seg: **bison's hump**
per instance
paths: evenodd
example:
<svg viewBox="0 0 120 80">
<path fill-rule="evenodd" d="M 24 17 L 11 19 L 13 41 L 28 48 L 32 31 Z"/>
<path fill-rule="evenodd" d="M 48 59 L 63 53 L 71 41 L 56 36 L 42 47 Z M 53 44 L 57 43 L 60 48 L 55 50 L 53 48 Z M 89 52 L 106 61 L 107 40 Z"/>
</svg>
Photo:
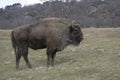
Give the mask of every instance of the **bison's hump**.
<svg viewBox="0 0 120 80">
<path fill-rule="evenodd" d="M 44 23 L 45 22 L 46 23 L 50 23 L 48 22 L 53 23 L 59 23 L 63 24 L 68 25 L 70 24 L 69 20 L 68 20 L 64 18 L 61 18 L 54 17 L 50 18 L 45 18 L 40 21 Z"/>
</svg>

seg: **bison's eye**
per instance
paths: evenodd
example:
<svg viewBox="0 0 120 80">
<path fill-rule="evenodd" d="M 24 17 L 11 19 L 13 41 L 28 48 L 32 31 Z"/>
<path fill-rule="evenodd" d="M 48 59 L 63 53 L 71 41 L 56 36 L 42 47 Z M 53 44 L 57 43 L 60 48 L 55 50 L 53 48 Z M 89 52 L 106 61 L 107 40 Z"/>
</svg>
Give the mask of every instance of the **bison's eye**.
<svg viewBox="0 0 120 80">
<path fill-rule="evenodd" d="M 78 34 L 80 32 L 78 30 L 74 30 L 74 34 Z"/>
</svg>

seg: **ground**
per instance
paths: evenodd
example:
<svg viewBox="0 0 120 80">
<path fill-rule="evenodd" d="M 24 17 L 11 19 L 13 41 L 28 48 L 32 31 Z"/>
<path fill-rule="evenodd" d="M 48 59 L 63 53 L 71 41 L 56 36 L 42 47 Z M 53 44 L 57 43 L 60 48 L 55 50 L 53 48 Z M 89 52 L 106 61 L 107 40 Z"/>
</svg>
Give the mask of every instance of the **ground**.
<svg viewBox="0 0 120 80">
<path fill-rule="evenodd" d="M 82 29 L 82 30 L 84 34 L 84 39 L 80 45 L 76 47 L 74 46 L 70 46 L 66 48 L 62 51 L 57 53 L 55 61 L 55 67 L 48 69 L 47 70 L 46 63 L 46 49 L 40 50 L 36 50 L 29 49 L 29 58 L 31 63 L 33 67 L 32 69 L 29 69 L 26 65 L 22 57 L 20 64 L 20 69 L 18 72 L 15 68 L 15 57 L 13 49 L 11 44 L 10 35 L 11 30 L 0 30 L 0 80 L 120 80 L 120 28 L 89 28 L 87 29 Z"/>
</svg>

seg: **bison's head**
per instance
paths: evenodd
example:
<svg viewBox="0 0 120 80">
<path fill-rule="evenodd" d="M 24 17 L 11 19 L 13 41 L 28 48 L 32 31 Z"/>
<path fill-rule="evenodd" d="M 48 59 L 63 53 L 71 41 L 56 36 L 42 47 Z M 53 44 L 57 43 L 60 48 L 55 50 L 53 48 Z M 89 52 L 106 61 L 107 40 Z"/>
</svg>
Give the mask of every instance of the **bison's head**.
<svg viewBox="0 0 120 80">
<path fill-rule="evenodd" d="M 70 31 L 70 39 L 73 45 L 79 45 L 79 44 L 83 39 L 83 34 L 79 25 L 75 24 L 76 25 L 72 25 L 69 27 Z"/>
</svg>

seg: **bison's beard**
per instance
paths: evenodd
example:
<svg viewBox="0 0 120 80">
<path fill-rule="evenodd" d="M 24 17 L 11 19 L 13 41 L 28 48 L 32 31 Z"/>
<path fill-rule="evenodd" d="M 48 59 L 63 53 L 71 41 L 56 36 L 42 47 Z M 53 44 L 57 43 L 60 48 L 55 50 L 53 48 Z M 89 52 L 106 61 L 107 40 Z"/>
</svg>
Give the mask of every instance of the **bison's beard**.
<svg viewBox="0 0 120 80">
<path fill-rule="evenodd" d="M 73 42 L 74 47 L 75 46 L 77 46 L 81 43 L 79 42 Z"/>
</svg>

